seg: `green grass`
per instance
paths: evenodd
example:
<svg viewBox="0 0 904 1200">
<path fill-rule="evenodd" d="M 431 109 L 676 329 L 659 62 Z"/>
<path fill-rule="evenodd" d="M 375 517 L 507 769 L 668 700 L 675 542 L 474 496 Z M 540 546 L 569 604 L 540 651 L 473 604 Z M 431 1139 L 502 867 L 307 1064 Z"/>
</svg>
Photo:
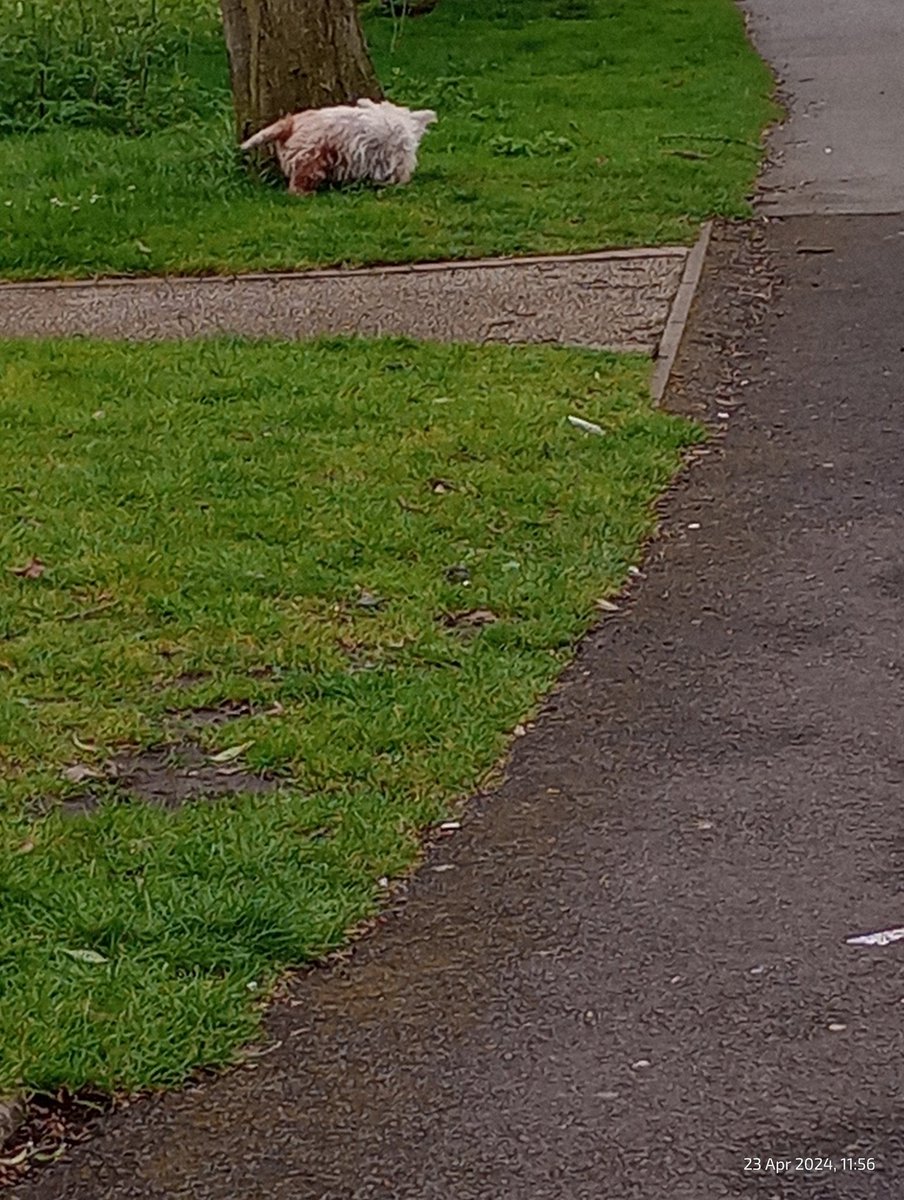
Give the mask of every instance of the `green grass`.
<svg viewBox="0 0 904 1200">
<path fill-rule="evenodd" d="M 333 340 L 303 345 L 220 341 L 150 346 L 0 343 L 0 745 L 0 1088 L 129 1087 L 177 1082 L 196 1064 L 224 1064 L 257 1028 L 259 1003 L 279 971 L 334 948 L 380 904 L 380 877 L 402 874 L 417 860 L 418 834 L 477 785 L 504 752 L 508 735 L 548 688 L 592 619 L 597 599 L 619 587 L 654 525 L 653 503 L 699 430 L 648 405 L 646 360 L 562 349 L 446 346 Z M 101 806 L 81 814 L 66 803 L 86 788 L 63 775 L 73 764 L 100 769 L 111 754 L 180 737 L 178 712 L 229 700 L 250 700 L 259 712 L 195 734 L 209 754 L 248 743 L 241 762 L 280 775 L 278 794 L 198 801 L 172 811 L 130 799 L 105 782 L 94 784 Z M 498 621 L 466 632 L 443 624 L 444 613 L 490 608 Z M 600 423 L 606 436 L 589 436 L 568 425 L 568 413 Z M 45 566 L 35 579 L 14 573 L 36 558 Z M 362 588 L 384 601 L 376 610 L 358 605 Z"/>
<path fill-rule="evenodd" d="M 0 138 L 0 277 L 89 276 L 96 273 L 209 272 L 579 250 L 650 243 L 688 242 L 709 215 L 744 216 L 758 162 L 760 130 L 773 114 L 769 73 L 745 41 L 741 16 L 729 0 L 442 0 L 431 15 L 406 21 L 399 32 L 389 20 L 370 14 L 366 28 L 382 79 L 399 102 L 436 107 L 441 120 L 426 137 L 419 171 L 411 187 L 379 193 L 364 189 L 300 200 L 247 179 L 233 150 L 226 66 L 214 9 L 202 4 L 185 53 L 183 95 L 204 113 L 170 129 L 132 138 L 98 129 L 61 127 Z"/>
</svg>

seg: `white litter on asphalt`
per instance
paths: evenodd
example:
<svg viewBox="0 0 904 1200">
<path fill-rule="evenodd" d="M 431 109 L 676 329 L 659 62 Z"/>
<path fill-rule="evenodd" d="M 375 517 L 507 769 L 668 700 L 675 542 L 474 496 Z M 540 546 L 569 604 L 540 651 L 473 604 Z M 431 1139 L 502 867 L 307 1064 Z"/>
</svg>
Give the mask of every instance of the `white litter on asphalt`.
<svg viewBox="0 0 904 1200">
<path fill-rule="evenodd" d="M 885 946 L 904 939 L 904 926 L 864 935 L 854 936 L 846 938 L 846 943 L 850 945 L 879 946 Z"/>
</svg>

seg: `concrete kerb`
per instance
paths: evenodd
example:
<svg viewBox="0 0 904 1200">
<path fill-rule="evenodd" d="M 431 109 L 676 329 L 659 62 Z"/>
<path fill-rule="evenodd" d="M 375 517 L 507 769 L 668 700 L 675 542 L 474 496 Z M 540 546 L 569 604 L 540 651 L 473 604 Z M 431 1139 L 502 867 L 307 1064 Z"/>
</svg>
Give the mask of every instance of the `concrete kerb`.
<svg viewBox="0 0 904 1200">
<path fill-rule="evenodd" d="M 651 385 L 651 393 L 655 404 L 659 405 L 663 400 L 687 324 L 701 276 L 713 229 L 713 221 L 708 221 L 702 228 L 696 244 L 687 258 L 681 282 L 673 301 L 668 320 L 659 345 Z"/>
<path fill-rule="evenodd" d="M 392 264 L 350 268 L 334 267 L 295 271 L 255 271 L 236 273 L 217 273 L 156 276 L 109 275 L 79 279 L 54 278 L 33 280 L 0 281 L 0 295 L 18 290 L 132 286 L 139 287 L 164 282 L 172 284 L 188 283 L 257 282 L 321 279 L 413 274 L 504 267 L 551 266 L 621 260 L 667 258 L 686 258 L 689 250 L 684 246 L 661 246 L 601 250 L 570 254 L 499 257 Z"/>
</svg>

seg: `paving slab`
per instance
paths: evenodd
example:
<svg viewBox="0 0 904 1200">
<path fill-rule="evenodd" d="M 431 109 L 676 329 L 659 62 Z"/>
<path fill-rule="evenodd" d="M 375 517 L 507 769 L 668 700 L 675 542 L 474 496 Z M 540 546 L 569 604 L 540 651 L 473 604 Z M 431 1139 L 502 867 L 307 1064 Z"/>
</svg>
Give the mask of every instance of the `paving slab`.
<svg viewBox="0 0 904 1200">
<path fill-rule="evenodd" d="M 322 334 L 405 335 L 424 340 L 560 344 L 655 354 L 689 255 L 684 246 L 651 250 L 601 252 L 587 255 L 445 263 L 348 271 L 325 271 L 285 274 L 0 285 L 0 337 L 90 336 L 150 340 L 231 334 L 258 337 L 306 338 Z"/>
<path fill-rule="evenodd" d="M 789 103 L 790 118 L 770 140 L 774 160 L 762 178 L 761 210 L 774 216 L 812 213 L 898 213 L 904 211 L 904 154 L 902 150 L 902 114 L 904 110 L 904 4 L 899 0 L 742 0 L 756 46 L 776 70 Z"/>
</svg>

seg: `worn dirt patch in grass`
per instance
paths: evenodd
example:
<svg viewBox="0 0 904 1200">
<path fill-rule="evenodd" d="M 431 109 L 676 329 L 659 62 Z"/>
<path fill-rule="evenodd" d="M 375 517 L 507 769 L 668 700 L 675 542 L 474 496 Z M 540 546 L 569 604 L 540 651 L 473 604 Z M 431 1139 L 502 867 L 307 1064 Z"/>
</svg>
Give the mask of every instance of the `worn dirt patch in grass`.
<svg viewBox="0 0 904 1200">
<path fill-rule="evenodd" d="M 138 801 L 170 809 L 198 800 L 223 798 L 228 796 L 260 794 L 276 791 L 281 782 L 274 776 L 252 771 L 234 762 L 216 763 L 195 743 L 183 741 L 118 755 L 106 761 L 97 782 L 113 785 L 111 790 L 95 788 L 65 798 L 62 811 L 71 814 L 92 812 L 109 794 L 119 801 Z M 218 726 L 250 710 L 247 705 L 234 705 L 238 712 L 230 713 L 230 706 L 214 709 L 197 709 L 185 715 L 189 723 L 204 726 Z"/>
<path fill-rule="evenodd" d="M 130 755 L 121 755 L 111 760 L 111 777 L 121 789 L 146 802 L 172 807 L 197 799 L 240 794 L 257 794 L 274 791 L 278 785 L 278 781 L 235 764 L 223 765 L 213 763 L 198 746 L 187 742 L 150 749 Z"/>
</svg>

